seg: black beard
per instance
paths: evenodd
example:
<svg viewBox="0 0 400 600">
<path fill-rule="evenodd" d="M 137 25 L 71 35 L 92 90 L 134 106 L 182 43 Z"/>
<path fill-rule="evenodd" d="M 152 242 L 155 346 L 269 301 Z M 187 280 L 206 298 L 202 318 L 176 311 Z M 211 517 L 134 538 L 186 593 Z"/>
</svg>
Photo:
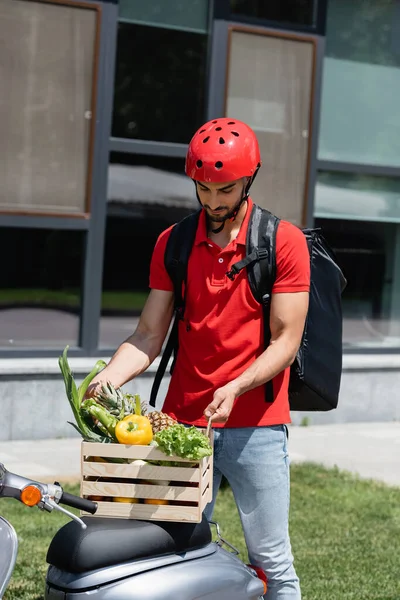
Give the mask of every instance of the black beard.
<svg viewBox="0 0 400 600">
<path fill-rule="evenodd" d="M 232 219 L 236 216 L 238 209 L 240 209 L 244 199 L 242 199 L 239 203 L 224 215 L 219 216 L 217 215 L 209 215 L 208 211 L 206 209 L 206 215 L 208 224 L 209 223 L 224 223 L 228 220 Z M 209 227 L 210 230 L 213 227 Z"/>
<path fill-rule="evenodd" d="M 220 223 L 224 222 L 228 219 L 231 218 L 230 215 L 231 213 L 229 212 L 224 215 L 225 216 L 210 215 L 206 210 L 207 218 L 210 222 Z"/>
</svg>

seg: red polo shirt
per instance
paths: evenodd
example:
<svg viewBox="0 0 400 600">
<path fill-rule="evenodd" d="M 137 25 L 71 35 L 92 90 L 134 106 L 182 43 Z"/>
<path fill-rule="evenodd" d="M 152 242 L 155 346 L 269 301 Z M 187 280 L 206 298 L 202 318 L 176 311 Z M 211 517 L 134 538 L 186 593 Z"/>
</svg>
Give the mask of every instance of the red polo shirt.
<svg viewBox="0 0 400 600">
<path fill-rule="evenodd" d="M 179 322 L 179 353 L 162 410 L 181 422 L 205 427 L 204 410 L 212 400 L 215 390 L 237 377 L 247 369 L 264 350 L 263 343 L 262 309 L 252 295 L 245 268 L 232 281 L 225 275 L 232 265 L 246 257 L 246 234 L 253 202 L 249 200 L 246 215 L 237 237 L 226 248 L 221 248 L 207 237 L 205 211 L 201 213 L 194 244 L 188 266 L 187 290 L 184 322 Z M 234 407 L 226 424 L 215 424 L 216 427 L 248 427 L 290 423 L 288 396 L 289 367 L 273 379 L 274 403 L 266 403 L 264 385 L 254 389 L 237 398 Z M 276 249 L 277 275 L 272 293 L 283 293 L 309 291 L 310 269 L 309 254 L 304 234 L 296 226 L 281 220 L 277 230 Z M 153 253 L 150 270 L 150 288 L 172 292 L 173 286 L 164 265 L 164 254 L 171 227 L 160 234 Z"/>
</svg>

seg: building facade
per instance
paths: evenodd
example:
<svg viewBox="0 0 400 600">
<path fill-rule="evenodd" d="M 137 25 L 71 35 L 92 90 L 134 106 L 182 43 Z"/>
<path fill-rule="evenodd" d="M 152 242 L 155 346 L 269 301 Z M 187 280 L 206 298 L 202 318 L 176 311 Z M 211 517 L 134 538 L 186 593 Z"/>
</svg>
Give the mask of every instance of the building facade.
<svg viewBox="0 0 400 600">
<path fill-rule="evenodd" d="M 148 270 L 153 247 L 159 232 L 196 208 L 193 183 L 184 176 L 184 161 L 187 145 L 194 132 L 205 120 L 226 116 L 246 121 L 257 132 L 264 162 L 251 193 L 256 202 L 300 226 L 321 226 L 349 282 L 343 297 L 344 324 L 343 347 L 350 396 L 355 386 L 375 403 L 374 391 L 360 389 L 361 381 L 381 381 L 379 394 L 390 395 L 400 361 L 400 62 L 400 3 L 396 0 L 271 0 L 114 0 L 0 0 L 2 94 L 0 116 L 2 146 L 0 208 L 0 243 L 3 256 L 0 285 L 0 359 L 54 358 L 69 344 L 71 357 L 109 356 L 133 330 L 148 292 Z M 391 408 L 386 417 L 400 418 Z"/>
</svg>

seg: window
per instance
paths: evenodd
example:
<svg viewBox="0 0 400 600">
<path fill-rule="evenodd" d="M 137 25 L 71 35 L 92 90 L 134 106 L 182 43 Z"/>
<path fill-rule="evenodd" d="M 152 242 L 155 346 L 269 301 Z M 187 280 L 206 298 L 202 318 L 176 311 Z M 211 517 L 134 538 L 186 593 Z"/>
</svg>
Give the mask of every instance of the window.
<svg viewBox="0 0 400 600">
<path fill-rule="evenodd" d="M 177 30 L 151 27 L 123 22 L 119 24 L 115 84 L 112 133 L 114 137 L 185 143 L 189 142 L 194 132 L 204 122 L 205 106 L 205 77 L 207 50 L 207 35 Z"/>
<path fill-rule="evenodd" d="M 256 132 L 260 145 L 262 165 L 252 188 L 252 196 L 256 202 L 281 217 L 300 225 L 304 220 L 308 158 L 310 106 L 312 95 L 312 71 L 314 47 L 312 42 L 269 35 L 262 35 L 233 30 L 231 33 L 226 116 L 233 119 L 237 118 L 249 124 Z"/>
<path fill-rule="evenodd" d="M 330 0 L 328 4 L 326 56 L 324 60 L 323 88 L 318 158 L 325 160 L 391 166 L 400 166 L 400 113 L 399 109 L 400 85 L 400 3 L 396 0 L 351 0 Z"/>
<path fill-rule="evenodd" d="M 8 349 L 13 348 L 30 348 L 34 347 L 61 348 L 68 344 L 72 346 L 78 345 L 79 327 L 79 317 L 81 305 L 81 283 L 83 275 L 83 254 L 84 233 L 80 231 L 33 229 L 7 227 L 0 229 L 0 253 L 3 258 L 0 288 L 0 347 Z"/>
<path fill-rule="evenodd" d="M 160 25 L 166 27 L 170 26 L 176 29 L 186 29 L 206 33 L 208 26 L 208 0 L 151 0 L 151 2 L 143 2 L 143 0 L 119 0 L 119 16 L 120 20 L 127 20 L 149 25 Z"/>
<path fill-rule="evenodd" d="M 320 172 L 315 191 L 315 197 L 314 216 L 337 219 L 350 219 L 366 221 L 400 222 L 400 178 L 381 177 L 358 174 L 346 173 Z"/>
<path fill-rule="evenodd" d="M 315 208 L 316 224 L 322 226 L 326 236 L 336 252 L 338 260 L 349 283 L 343 296 L 344 332 L 344 346 L 381 347 L 400 346 L 400 179 L 347 173 L 319 172 L 315 196 Z"/>
<path fill-rule="evenodd" d="M 87 191 L 90 174 L 90 140 L 92 132 L 92 93 L 96 48 L 97 10 L 44 2 L 4 0 L 0 4 L 0 34 L 2 39 L 0 61 L 2 84 L 0 108 L 0 133 L 2 152 L 0 164 L 0 211 L 61 214 L 84 213 L 89 210 Z"/>
<path fill-rule="evenodd" d="M 314 23 L 314 5 L 317 0 L 230 0 L 231 10 L 232 14 L 242 15 L 277 22 L 312 26 Z"/>
<path fill-rule="evenodd" d="M 115 348 L 134 331 L 138 317 L 149 292 L 149 270 L 151 257 L 158 235 L 165 229 L 198 208 L 193 182 L 184 173 L 184 158 L 153 157 L 130 154 L 112 153 L 110 157 L 107 219 L 103 277 L 102 314 L 100 325 L 100 348 Z"/>
<path fill-rule="evenodd" d="M 338 261 L 348 281 L 348 285 L 343 294 L 343 343 L 345 348 L 360 347 L 377 347 L 386 348 L 400 345 L 400 309 L 399 305 L 400 285 L 400 224 L 359 221 L 316 219 L 316 226 L 322 227 L 325 237 L 334 250 Z"/>
</svg>

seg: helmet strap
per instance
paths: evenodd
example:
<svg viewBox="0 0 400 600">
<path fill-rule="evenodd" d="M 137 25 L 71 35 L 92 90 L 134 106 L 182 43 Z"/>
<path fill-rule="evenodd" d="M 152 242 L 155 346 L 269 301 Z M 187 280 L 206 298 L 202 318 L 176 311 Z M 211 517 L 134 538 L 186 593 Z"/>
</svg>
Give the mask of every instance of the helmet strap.
<svg viewBox="0 0 400 600">
<path fill-rule="evenodd" d="M 254 173 L 247 184 L 244 188 L 242 193 L 242 197 L 237 204 L 233 210 L 225 217 L 220 226 L 214 229 L 211 229 L 211 232 L 215 234 L 220 233 L 223 229 L 227 220 L 234 221 L 244 201 L 248 200 L 251 185 L 252 185 L 259 170 L 261 165 L 259 162 Z M 196 182 L 197 181 L 193 180 L 195 185 L 196 195 L 197 199 L 201 206 L 202 206 L 198 193 L 197 188 Z"/>
<path fill-rule="evenodd" d="M 248 197 L 248 193 L 244 190 L 244 195 L 242 192 L 242 197 L 232 211 L 226 215 L 220 226 L 215 229 L 211 229 L 212 233 L 216 234 L 222 231 L 225 225 L 226 221 L 230 220 L 233 222 L 235 219 L 244 201 L 247 201 Z"/>
</svg>

